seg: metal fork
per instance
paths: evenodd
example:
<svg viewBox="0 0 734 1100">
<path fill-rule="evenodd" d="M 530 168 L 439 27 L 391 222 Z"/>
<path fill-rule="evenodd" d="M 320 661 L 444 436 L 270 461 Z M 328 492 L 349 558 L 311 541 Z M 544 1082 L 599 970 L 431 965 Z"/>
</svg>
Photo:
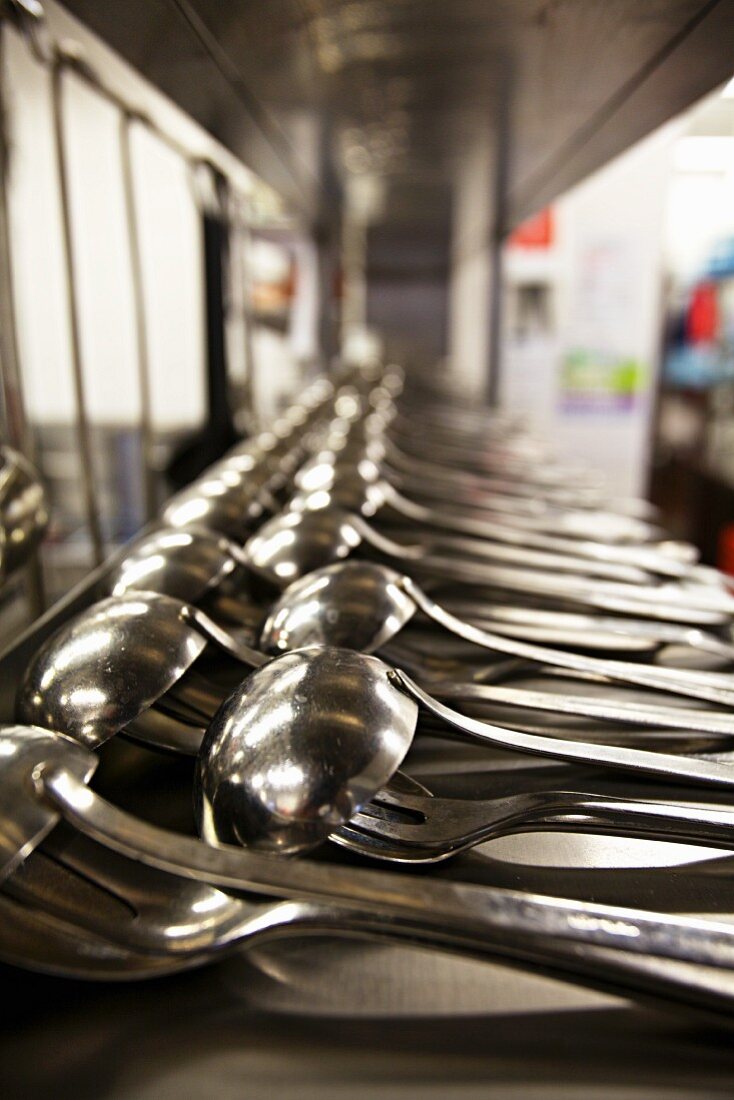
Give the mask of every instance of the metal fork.
<svg viewBox="0 0 734 1100">
<path fill-rule="evenodd" d="M 401 775 L 399 783 L 392 783 L 331 837 L 335 843 L 363 854 L 390 861 L 410 863 L 436 863 L 482 843 L 512 834 L 536 831 L 566 831 L 682 843 L 734 850 L 734 811 L 714 805 L 613 797 L 571 790 L 523 792 L 485 800 L 435 797 L 421 785 Z"/>
</svg>

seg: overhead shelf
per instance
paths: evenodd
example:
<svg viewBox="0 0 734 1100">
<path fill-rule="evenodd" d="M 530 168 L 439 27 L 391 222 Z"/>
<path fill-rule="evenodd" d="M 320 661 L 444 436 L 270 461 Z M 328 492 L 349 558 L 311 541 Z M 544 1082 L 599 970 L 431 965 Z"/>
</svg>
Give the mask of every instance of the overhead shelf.
<svg viewBox="0 0 734 1100">
<path fill-rule="evenodd" d="M 344 168 L 382 175 L 386 181 L 385 221 L 438 218 L 450 200 L 452 172 L 460 150 L 480 134 L 491 133 L 495 151 L 507 153 L 505 220 L 513 225 L 727 79 L 733 68 L 734 5 L 726 0 L 557 0 L 457 0 L 447 5 L 425 0 L 363 0 L 360 4 L 286 0 L 277 4 L 238 0 L 121 0 L 112 6 L 92 0 L 68 0 L 67 7 L 294 205 L 308 212 L 327 211 Z M 405 203 L 405 187 L 410 187 L 416 200 Z"/>
</svg>

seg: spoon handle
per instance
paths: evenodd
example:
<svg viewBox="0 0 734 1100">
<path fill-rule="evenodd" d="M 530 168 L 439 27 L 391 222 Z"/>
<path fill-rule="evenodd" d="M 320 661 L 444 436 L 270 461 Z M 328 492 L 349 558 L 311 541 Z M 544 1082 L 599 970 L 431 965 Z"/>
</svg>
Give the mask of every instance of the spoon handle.
<svg viewBox="0 0 734 1100">
<path fill-rule="evenodd" d="M 613 546 L 591 541 L 562 538 L 541 532 L 525 531 L 509 526 L 434 510 L 407 498 L 390 483 L 381 483 L 386 502 L 403 515 L 417 522 L 467 535 L 520 547 L 529 546 L 562 554 L 578 555 L 592 560 L 636 567 L 647 572 L 676 577 L 685 577 L 690 569 L 689 564 L 678 560 L 665 553 L 643 546 Z"/>
<path fill-rule="evenodd" d="M 393 670 L 393 677 L 414 699 L 425 706 L 430 712 L 471 737 L 487 743 L 526 753 L 573 761 L 591 765 L 625 769 L 641 773 L 700 784 L 711 784 L 734 788 L 734 768 L 726 764 L 626 747 L 607 745 L 526 733 L 492 725 L 459 713 L 444 705 L 426 693 L 402 671 Z"/>
<path fill-rule="evenodd" d="M 517 627 L 520 638 L 519 629 L 525 627 L 576 632 L 580 638 L 592 636 L 598 632 L 611 637 L 640 639 L 646 642 L 685 645 L 734 662 L 734 644 L 695 626 L 655 619 L 636 619 L 628 617 L 614 617 L 575 613 L 493 603 L 482 604 L 466 599 L 451 599 L 446 609 L 451 613 L 461 615 L 465 614 L 483 628 L 495 629 Z"/>
<path fill-rule="evenodd" d="M 447 681 L 430 684 L 433 695 L 443 701 L 484 702 L 506 704 L 534 710 L 591 718 L 620 723 L 717 734 L 724 738 L 734 736 L 734 719 L 728 714 L 712 711 L 613 700 L 591 696 L 569 695 L 533 689 L 507 687 L 500 685 Z"/>
<path fill-rule="evenodd" d="M 702 674 L 695 680 L 678 675 L 678 670 L 655 669 L 626 662 L 607 660 L 531 644 L 484 631 L 457 618 L 430 598 L 409 577 L 404 576 L 401 582 L 404 590 L 427 616 L 456 635 L 477 645 L 499 652 L 579 672 L 592 672 L 606 678 L 701 699 L 724 706 L 734 706 L 734 679 L 731 688 L 721 686 L 721 681 L 706 682 Z"/>
<path fill-rule="evenodd" d="M 235 632 L 224 629 L 199 608 L 187 605 L 186 612 L 188 616 L 204 635 L 208 639 L 218 646 L 235 659 L 250 667 L 258 667 L 265 663 L 269 658 L 249 645 L 244 639 Z"/>
</svg>

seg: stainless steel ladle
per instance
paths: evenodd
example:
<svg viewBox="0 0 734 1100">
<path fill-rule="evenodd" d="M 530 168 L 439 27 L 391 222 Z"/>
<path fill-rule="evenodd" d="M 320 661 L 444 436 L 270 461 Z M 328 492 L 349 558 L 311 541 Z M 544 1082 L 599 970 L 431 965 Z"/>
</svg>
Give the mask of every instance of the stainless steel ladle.
<svg viewBox="0 0 734 1100">
<path fill-rule="evenodd" d="M 459 619 L 434 602 L 412 579 L 376 562 L 348 561 L 319 569 L 295 582 L 285 590 L 272 608 L 261 635 L 261 648 L 273 654 L 314 644 L 347 645 L 364 652 L 372 652 L 394 637 L 418 610 L 454 634 L 483 648 L 539 663 L 582 673 L 592 673 L 610 679 L 703 700 L 724 706 L 734 706 L 734 683 L 723 677 L 641 665 L 552 649 L 489 633 Z"/>
<path fill-rule="evenodd" d="M 411 563 L 412 569 L 426 574 L 433 580 L 455 581 L 477 587 L 492 585 L 503 589 L 627 613 L 694 623 L 726 621 L 734 611 L 734 597 L 712 586 L 635 585 L 579 575 L 492 564 L 433 553 L 420 544 L 408 545 L 394 541 L 367 523 L 361 515 L 346 512 L 330 504 L 328 494 L 315 494 L 307 509 L 282 511 L 265 522 L 245 545 L 245 553 L 252 569 L 278 587 L 330 563 L 344 559 L 363 542 L 379 554 L 395 561 Z"/>
<path fill-rule="evenodd" d="M 499 514 L 487 520 L 419 503 L 402 494 L 399 489 L 400 472 L 382 469 L 376 458 L 370 456 L 379 445 L 373 442 L 364 446 L 364 454 L 346 454 L 341 450 L 326 451 L 310 458 L 295 476 L 296 504 L 302 507 L 313 493 L 326 492 L 337 507 L 360 512 L 369 518 L 386 506 L 421 527 L 488 540 L 485 544 L 487 556 L 502 560 L 532 563 L 527 557 L 529 548 L 577 562 L 577 571 L 582 572 L 585 559 L 587 569 L 599 568 L 600 574 L 634 581 L 644 579 L 645 574 L 654 573 L 672 577 L 696 576 L 696 567 L 654 545 L 616 545 L 587 539 L 567 537 L 512 525 L 512 516 Z M 425 479 L 433 483 L 445 469 L 435 464 L 426 463 Z M 449 471 L 449 481 L 460 477 L 460 471 Z M 501 546 L 505 546 L 505 555 L 500 557 Z"/>
<path fill-rule="evenodd" d="M 212 642 L 232 657 L 252 667 L 263 662 L 264 657 L 197 608 L 165 595 L 143 591 L 101 600 L 63 625 L 42 647 L 29 664 L 18 691 L 17 712 L 22 721 L 67 733 L 82 743 L 95 747 L 127 726 L 132 733 L 143 736 L 141 726 L 131 727 L 183 674 Z"/>
</svg>

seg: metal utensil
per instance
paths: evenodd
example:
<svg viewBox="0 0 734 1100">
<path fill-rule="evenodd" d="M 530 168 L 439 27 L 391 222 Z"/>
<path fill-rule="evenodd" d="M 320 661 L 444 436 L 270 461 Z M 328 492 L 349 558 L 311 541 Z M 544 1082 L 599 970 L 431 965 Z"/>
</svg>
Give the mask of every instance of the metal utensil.
<svg viewBox="0 0 734 1100">
<path fill-rule="evenodd" d="M 412 579 L 376 562 L 348 561 L 328 566 L 300 579 L 286 589 L 272 609 L 261 634 L 261 647 L 268 652 L 275 653 L 314 644 L 347 645 L 365 652 L 373 651 L 395 636 L 419 609 L 436 623 L 465 640 L 493 651 L 578 672 L 591 672 L 610 679 L 701 699 L 727 706 L 734 704 L 734 688 L 701 673 L 694 677 L 679 675 L 677 671 L 610 660 L 538 646 L 486 632 L 454 616 L 432 600 Z"/>
<path fill-rule="evenodd" d="M 1 561 L 3 574 L 8 575 L 25 562 L 42 537 L 48 523 L 49 515 L 45 492 L 37 472 L 24 456 L 14 449 L 4 444 L 0 448 L 0 529 L 2 533 L 2 554 Z"/>
<path fill-rule="evenodd" d="M 347 558 L 362 542 L 381 556 L 410 564 L 412 572 L 418 571 L 435 580 L 454 581 L 478 587 L 491 585 L 497 588 L 626 613 L 697 623 L 724 622 L 734 611 L 734 597 L 711 586 L 633 585 L 569 573 L 561 575 L 543 570 L 490 564 L 432 552 L 422 545 L 397 542 L 377 530 L 356 513 L 347 513 L 331 505 L 328 494 L 315 493 L 302 511 L 284 511 L 267 520 L 246 543 L 245 550 L 251 569 L 279 587 L 322 567 Z"/>
<path fill-rule="evenodd" d="M 113 573 L 109 582 L 112 595 L 121 596 L 130 592 L 142 590 L 162 593 L 194 604 L 247 563 L 240 546 L 225 537 L 205 528 L 160 528 L 135 542 Z"/>
<path fill-rule="evenodd" d="M 22 721 L 71 734 L 82 743 L 95 747 L 134 721 L 151 706 L 184 674 L 211 641 L 229 655 L 252 666 L 263 662 L 263 656 L 211 620 L 204 612 L 169 596 L 148 592 L 133 592 L 126 596 L 110 597 L 98 602 L 65 624 L 45 644 L 31 661 L 18 691 L 17 712 Z"/>
<path fill-rule="evenodd" d="M 480 721 L 453 711 L 428 695 L 405 675 L 375 658 L 349 650 L 316 645 L 286 654 L 248 676 L 216 715 L 202 745 L 195 782 L 197 817 L 202 834 L 213 842 L 241 842 L 289 853 L 311 847 L 365 804 L 399 766 L 412 742 L 417 721 L 417 708 L 405 705 L 404 693 L 453 728 L 484 743 L 523 752 L 696 783 L 734 786 L 734 770 L 729 765 L 618 746 L 529 734 Z"/>
<path fill-rule="evenodd" d="M 417 782 L 411 792 L 404 783 L 397 788 L 390 783 L 330 838 L 337 844 L 389 861 L 424 863 L 439 862 L 485 842 L 516 833 L 531 832 L 565 831 L 681 843 L 730 850 L 734 847 L 734 811 L 720 807 L 605 796 L 571 789 L 524 792 L 487 799 L 436 798 Z"/>
<path fill-rule="evenodd" d="M 542 961 L 594 984 L 612 981 L 618 987 L 642 990 L 727 1012 L 733 1002 L 717 975 L 734 968 L 734 930 L 725 924 L 521 893 L 507 890 L 300 861 L 282 861 L 232 848 L 215 848 L 147 824 L 107 804 L 63 767 L 44 767 L 41 745 L 35 767 L 29 759 L 28 781 L 20 788 L 24 798 L 46 797 L 75 826 L 115 851 L 158 869 L 222 886 L 339 904 L 403 920 L 426 933 L 427 941 L 477 950 L 492 957 L 506 957 L 535 965 Z M 664 959 L 676 959 L 676 968 L 662 966 Z"/>
<path fill-rule="evenodd" d="M 541 642 L 556 638 L 571 637 L 580 646 L 597 645 L 601 648 L 614 645 L 615 638 L 621 645 L 628 639 L 632 644 L 639 641 L 657 648 L 663 645 L 681 645 L 729 661 L 734 661 L 734 644 L 697 627 L 649 619 L 645 620 L 626 617 L 611 617 L 547 609 L 489 604 L 458 598 L 446 601 L 446 609 L 457 615 L 464 615 L 478 626 L 511 636 Z"/>
</svg>

